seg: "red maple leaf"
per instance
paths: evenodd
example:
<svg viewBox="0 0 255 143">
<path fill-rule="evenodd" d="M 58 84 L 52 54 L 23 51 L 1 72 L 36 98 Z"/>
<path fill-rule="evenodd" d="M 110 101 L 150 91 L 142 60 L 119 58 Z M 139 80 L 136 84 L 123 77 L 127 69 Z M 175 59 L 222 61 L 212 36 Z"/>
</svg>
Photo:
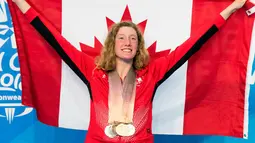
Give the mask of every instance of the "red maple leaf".
<svg viewBox="0 0 255 143">
<path fill-rule="evenodd" d="M 99 40 L 95 37 L 94 38 L 94 47 L 92 47 L 88 45 L 81 43 L 80 42 L 81 51 L 94 58 L 99 55 L 101 50 L 103 46 Z M 156 52 L 156 42 L 157 44 L 156 40 L 152 45 L 147 48 L 148 51 L 150 55 L 150 59 L 153 60 L 155 59 L 169 54 L 170 50 L 171 49 L 160 51 L 161 52 Z M 126 6 L 125 10 L 121 19 L 121 21 L 132 21 L 132 19 L 128 6 Z M 146 27 L 147 20 L 145 20 L 137 24 L 143 35 Z M 110 19 L 111 18 L 106 17 L 106 22 L 107 24 L 108 30 L 109 32 L 110 28 L 115 22 Z"/>
</svg>

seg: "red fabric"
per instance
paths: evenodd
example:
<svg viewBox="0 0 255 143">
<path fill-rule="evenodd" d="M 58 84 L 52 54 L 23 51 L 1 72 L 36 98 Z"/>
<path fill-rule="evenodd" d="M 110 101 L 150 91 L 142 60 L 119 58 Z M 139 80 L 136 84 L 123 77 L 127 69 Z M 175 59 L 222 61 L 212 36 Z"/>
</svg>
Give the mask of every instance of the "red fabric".
<svg viewBox="0 0 255 143">
<path fill-rule="evenodd" d="M 26 16 L 26 17 L 29 23 L 37 16 L 39 15 L 35 12 L 35 10 L 31 8 L 29 9 L 28 10 L 24 15 Z"/>
<path fill-rule="evenodd" d="M 197 55 L 191 58 L 188 63 L 186 99 L 184 125 L 184 134 L 197 134 L 201 132 L 201 129 L 209 134 L 214 133 L 221 135 L 243 137 L 244 107 L 246 76 L 247 71 L 246 71 L 249 54 L 251 35 L 254 19 L 253 17 L 248 17 L 243 9 L 233 14 L 227 22 L 216 35 L 209 40 L 197 54 Z M 211 20 L 213 16 L 231 3 L 228 1 L 217 3 L 210 1 L 193 0 L 192 27 L 192 33 L 195 33 L 198 28 L 206 21 Z"/>
<path fill-rule="evenodd" d="M 18 9 L 16 5 L 10 0 L 8 0 L 8 3 L 12 17 L 14 28 L 18 51 L 21 72 L 22 88 L 22 104 L 36 108 L 37 112 L 37 116 L 40 121 L 49 125 L 58 126 L 59 100 L 59 96 L 55 96 L 60 94 L 61 67 L 61 59 L 57 54 L 45 41 L 33 28 L 28 22 L 33 18 L 33 15 L 27 15 L 29 21 L 28 21 Z M 54 26 L 60 33 L 61 27 L 61 0 L 53 0 L 55 1 L 48 0 L 44 1 L 38 0 L 27 0 L 35 9 L 44 15 L 47 15 L 47 20 L 54 21 Z M 40 103 L 44 103 L 43 105 Z"/>
<path fill-rule="evenodd" d="M 248 10 L 251 8 L 255 6 L 254 3 L 250 2 L 252 1 L 247 0 L 247 1 L 244 6 L 245 9 Z"/>
</svg>

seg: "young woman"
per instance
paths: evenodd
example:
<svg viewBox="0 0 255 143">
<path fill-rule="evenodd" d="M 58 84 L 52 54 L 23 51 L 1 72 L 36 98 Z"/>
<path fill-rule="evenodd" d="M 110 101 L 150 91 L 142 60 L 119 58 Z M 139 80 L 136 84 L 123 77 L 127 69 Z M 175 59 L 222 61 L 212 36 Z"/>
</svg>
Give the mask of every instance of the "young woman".
<svg viewBox="0 0 255 143">
<path fill-rule="evenodd" d="M 70 67 L 87 85 L 89 89 L 91 97 L 91 107 L 90 124 L 85 142 L 92 143 L 114 142 L 145 143 L 153 143 L 153 136 L 151 132 L 152 116 L 152 103 L 155 92 L 158 86 L 168 77 L 190 58 L 208 39 L 214 35 L 225 22 L 232 13 L 240 8 L 245 4 L 246 0 L 236 0 L 220 13 L 208 27 L 204 29 L 198 29 L 197 34 L 192 36 L 167 56 L 150 62 L 148 52 L 144 45 L 144 39 L 141 33 L 135 24 L 131 22 L 121 22 L 114 25 L 106 38 L 101 54 L 95 62 L 85 54 L 79 51 L 68 42 L 50 25 L 42 18 L 38 14 L 25 0 L 13 0 L 35 28 L 56 51 Z"/>
</svg>

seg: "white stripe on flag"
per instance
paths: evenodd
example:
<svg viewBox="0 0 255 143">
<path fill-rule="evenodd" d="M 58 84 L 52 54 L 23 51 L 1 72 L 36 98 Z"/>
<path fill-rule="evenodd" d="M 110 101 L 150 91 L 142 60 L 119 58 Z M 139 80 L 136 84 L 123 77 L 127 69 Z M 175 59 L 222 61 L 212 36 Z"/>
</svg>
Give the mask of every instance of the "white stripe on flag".
<svg viewBox="0 0 255 143">
<path fill-rule="evenodd" d="M 90 109 L 90 97 L 87 86 L 78 78 L 72 70 L 68 67 L 64 61 L 62 61 L 62 67 L 61 86 L 59 116 L 59 125 L 60 127 L 77 129 L 87 130 L 89 125 Z M 71 9 L 74 8 L 75 10 L 75 6 L 71 7 L 70 3 L 73 3 L 70 1 L 66 1 L 62 0 L 62 35 L 77 48 L 79 48 L 79 46 L 78 41 L 75 45 L 73 41 L 76 38 L 74 33 L 78 33 L 73 31 L 72 31 L 74 26 L 75 27 L 77 23 L 76 21 L 72 21 L 72 18 L 76 17 L 77 13 L 76 13 Z M 66 36 L 72 37 L 71 41 L 70 39 Z"/>
<path fill-rule="evenodd" d="M 184 110 L 185 105 L 186 87 L 187 66 L 187 62 L 180 68 L 159 87 L 156 93 L 153 104 L 153 126 L 152 130 L 154 134 L 183 134 Z M 170 48 L 174 48 L 179 45 L 183 42 L 190 36 L 191 26 L 192 5 L 192 1 L 185 1 L 185 4 L 183 4 L 183 1 L 175 1 L 175 5 L 169 5 L 167 4 L 159 8 L 165 11 L 160 13 L 160 20 L 163 28 L 161 30 L 165 29 L 166 32 L 162 32 L 159 40 L 164 40 L 165 44 L 173 43 Z M 166 47 L 168 45 L 162 45 L 162 47 Z M 153 29 L 157 29 L 155 26 Z"/>
<path fill-rule="evenodd" d="M 62 75 L 60 99 L 59 116 L 59 127 L 78 129 L 85 130 L 83 129 L 88 129 L 89 120 L 90 114 L 90 98 L 89 94 L 88 89 L 84 83 L 80 80 L 70 68 L 66 65 L 64 61 L 62 61 Z"/>
<path fill-rule="evenodd" d="M 245 95 L 244 112 L 244 121 L 243 134 L 243 138 L 248 139 L 248 134 L 249 112 L 249 103 L 250 89 L 250 85 L 254 84 L 253 78 L 254 79 L 252 71 L 252 68 L 255 56 L 255 31 L 254 26 L 255 28 L 255 22 L 254 22 L 250 46 L 249 58 L 247 66 L 246 83 Z"/>
</svg>

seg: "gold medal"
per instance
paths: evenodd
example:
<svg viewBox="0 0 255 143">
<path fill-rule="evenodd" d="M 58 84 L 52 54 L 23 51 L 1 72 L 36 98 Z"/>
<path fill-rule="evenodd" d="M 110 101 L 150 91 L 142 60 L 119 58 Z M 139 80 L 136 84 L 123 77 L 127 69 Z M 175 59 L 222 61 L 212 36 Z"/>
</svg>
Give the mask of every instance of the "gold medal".
<svg viewBox="0 0 255 143">
<path fill-rule="evenodd" d="M 129 123 L 122 123 L 118 124 L 115 128 L 115 132 L 120 136 L 130 136 L 134 135 L 135 131 L 135 126 L 134 128 L 133 124 Z"/>
<path fill-rule="evenodd" d="M 106 136 L 110 137 L 108 138 L 113 138 L 117 135 L 113 130 L 113 126 L 111 125 L 107 125 L 109 126 L 106 126 L 104 131 Z"/>
</svg>

